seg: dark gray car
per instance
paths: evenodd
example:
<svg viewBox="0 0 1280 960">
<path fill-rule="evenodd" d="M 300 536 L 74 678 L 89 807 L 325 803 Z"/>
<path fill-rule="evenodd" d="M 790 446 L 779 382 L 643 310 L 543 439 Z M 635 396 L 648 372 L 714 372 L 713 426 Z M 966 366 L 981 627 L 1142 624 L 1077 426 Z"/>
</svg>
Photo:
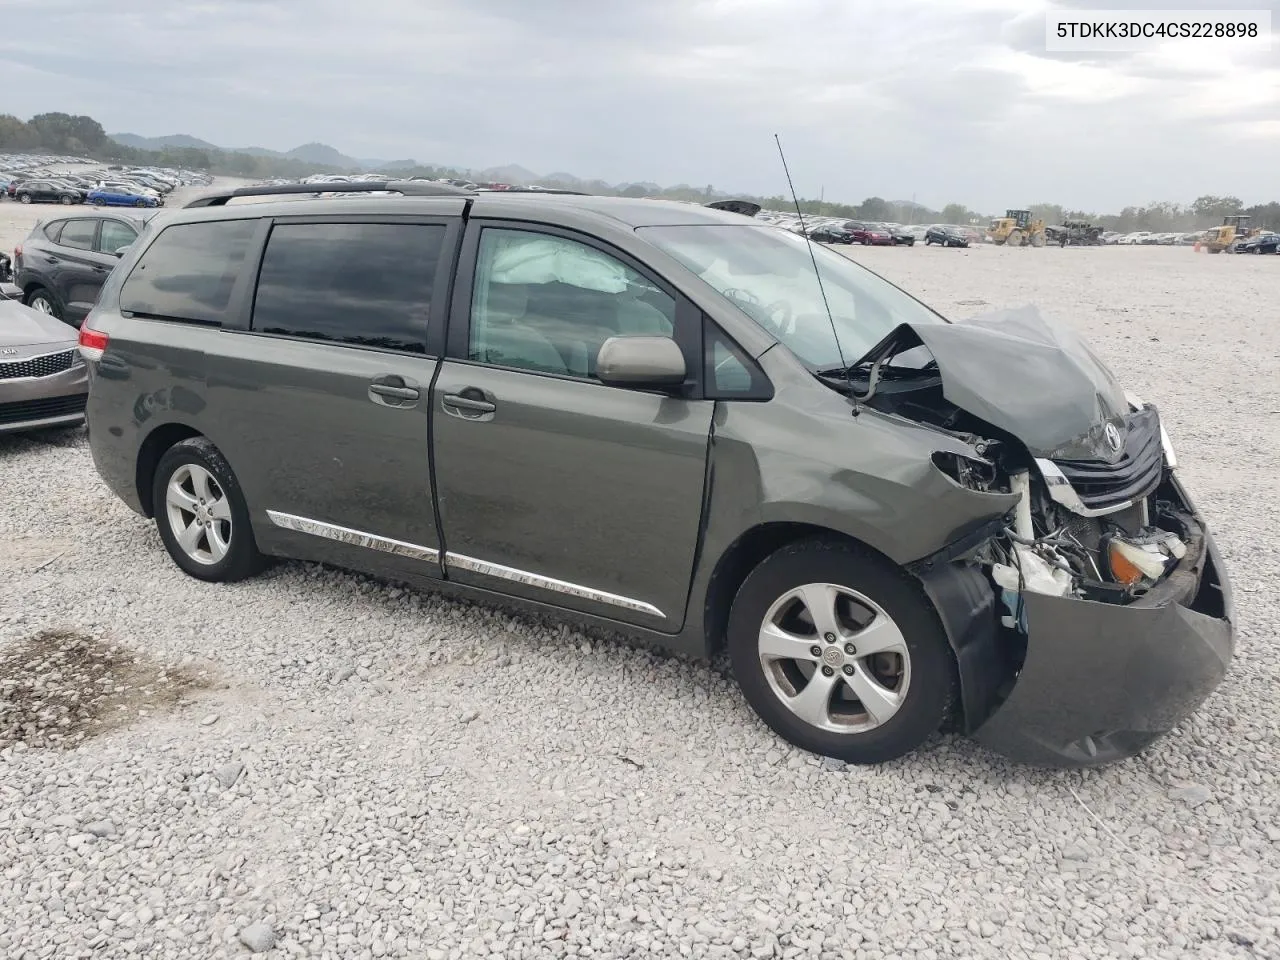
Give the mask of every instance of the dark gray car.
<svg viewBox="0 0 1280 960">
<path fill-rule="evenodd" d="M 87 369 L 77 349 L 76 331 L 54 318 L 0 296 L 0 433 L 4 433 L 77 424 L 83 420 L 88 390 Z"/>
<path fill-rule="evenodd" d="M 1235 642 L 1230 591 L 1213 540 L 1178 479 L 1172 449 L 1154 407 L 1127 395 L 1083 341 L 1025 309 L 954 324 L 848 259 L 780 229 L 694 205 L 614 198 L 475 193 L 411 181 L 375 187 L 406 196 L 238 204 L 222 193 L 147 229 L 112 275 L 80 335 L 91 368 L 90 443 L 100 475 L 133 510 L 153 518 L 174 561 L 195 578 L 227 582 L 254 574 L 270 555 L 327 562 L 425 586 L 557 612 L 698 657 L 725 647 L 749 704 L 779 734 L 810 751 L 863 763 L 897 758 L 949 723 L 1012 757 L 1046 764 L 1093 765 L 1136 753 L 1193 711 L 1225 675 Z"/>
<path fill-rule="evenodd" d="M 35 225 L 30 233 L 16 249 L 13 266 L 14 280 L 26 305 L 78 327 L 92 307 L 107 276 L 117 263 L 119 254 L 136 240 L 152 211 L 140 211 L 131 215 L 94 212 L 68 214 L 43 220 Z"/>
</svg>

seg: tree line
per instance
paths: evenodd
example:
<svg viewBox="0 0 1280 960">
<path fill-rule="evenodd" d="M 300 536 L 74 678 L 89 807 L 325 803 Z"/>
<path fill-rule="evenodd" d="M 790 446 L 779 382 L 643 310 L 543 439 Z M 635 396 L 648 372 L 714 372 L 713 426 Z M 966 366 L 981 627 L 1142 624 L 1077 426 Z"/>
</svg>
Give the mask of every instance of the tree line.
<svg viewBox="0 0 1280 960">
<path fill-rule="evenodd" d="M 300 177 L 315 173 L 341 173 L 339 169 L 288 158 L 262 156 L 232 151 L 172 147 L 154 151 L 132 148 L 111 139 L 97 121 L 87 116 L 75 116 L 56 112 L 36 115 L 25 122 L 13 115 L 0 114 L 0 152 L 13 153 L 36 152 L 85 157 L 95 160 L 207 171 L 214 174 L 259 179 Z"/>
<path fill-rule="evenodd" d="M 174 147 L 155 151 L 132 148 L 112 140 L 94 118 L 54 112 L 35 115 L 25 122 L 13 115 L 0 114 L 0 153 L 41 152 L 88 157 L 97 160 L 199 170 L 216 174 L 254 179 L 296 178 L 314 174 L 337 174 L 354 172 L 291 158 L 264 156 L 234 151 Z M 1245 207 L 1238 197 L 1205 195 L 1186 205 L 1166 201 L 1127 207 L 1115 215 L 1069 209 L 1050 203 L 1028 204 L 1027 209 L 1050 225 L 1070 220 L 1087 221 L 1108 230 L 1167 232 L 1196 230 L 1219 224 L 1225 215 L 1250 214 L 1255 225 L 1280 228 L 1280 201 Z M 857 205 L 802 198 L 799 205 L 804 214 L 861 220 L 921 223 L 985 224 L 990 218 L 1004 213 L 985 214 L 954 202 L 936 210 L 923 205 L 869 197 Z M 547 178 L 541 185 L 601 194 L 707 202 L 732 196 L 757 202 L 767 209 L 792 210 L 795 202 L 784 196 L 759 197 L 725 193 L 710 185 L 700 187 L 683 184 L 665 188 L 651 183 L 616 186 L 597 180 L 559 181 Z M 445 166 L 423 165 L 411 168 L 397 166 L 394 174 L 401 177 L 470 178 L 474 172 Z"/>
</svg>

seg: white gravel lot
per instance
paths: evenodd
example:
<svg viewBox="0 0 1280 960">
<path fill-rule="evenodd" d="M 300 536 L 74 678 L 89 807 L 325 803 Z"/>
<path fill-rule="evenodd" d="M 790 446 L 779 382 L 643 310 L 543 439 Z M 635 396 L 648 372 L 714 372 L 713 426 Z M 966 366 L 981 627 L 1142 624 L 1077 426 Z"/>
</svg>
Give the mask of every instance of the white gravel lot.
<svg viewBox="0 0 1280 960">
<path fill-rule="evenodd" d="M 284 563 L 251 583 L 214 587 L 183 576 L 166 556 L 154 529 L 113 498 L 98 479 L 79 431 L 0 441 L 0 654 L 10 686 L 49 669 L 26 666 L 71 642 L 29 639 L 49 629 L 89 638 L 59 668 L 64 677 L 114 675 L 98 714 L 105 721 L 61 745 L 0 748 L 0 957 L 229 957 L 268 947 L 268 957 L 753 957 L 1176 958 L 1280 956 L 1280 658 L 1277 654 L 1280 396 L 1280 258 L 1210 256 L 1174 249 L 856 249 L 850 254 L 955 316 L 1027 302 L 1080 327 L 1139 395 L 1160 403 L 1190 487 L 1216 527 L 1237 594 L 1242 637 L 1233 673 L 1198 715 L 1137 760 L 1091 772 L 1045 772 L 1011 765 L 958 737 L 938 737 L 920 754 L 877 769 L 846 768 L 791 749 L 765 730 L 721 671 L 320 567 Z"/>
</svg>

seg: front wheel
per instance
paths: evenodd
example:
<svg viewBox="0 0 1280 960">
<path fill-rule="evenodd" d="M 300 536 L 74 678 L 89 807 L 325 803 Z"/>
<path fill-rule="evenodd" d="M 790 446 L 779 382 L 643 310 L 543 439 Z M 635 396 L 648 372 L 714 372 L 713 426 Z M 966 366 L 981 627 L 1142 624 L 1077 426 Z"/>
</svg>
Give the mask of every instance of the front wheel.
<svg viewBox="0 0 1280 960">
<path fill-rule="evenodd" d="M 147 205 L 146 201 L 142 199 L 138 199 L 135 203 L 135 207 L 140 208 L 146 207 Z"/>
<path fill-rule="evenodd" d="M 60 197 L 60 203 L 63 205 L 72 205 L 75 201 L 73 197 L 69 195 L 64 195 Z"/>
<path fill-rule="evenodd" d="M 766 559 L 746 579 L 733 602 L 728 627 L 728 646 L 734 673 L 749 704 L 771 729 L 797 747 L 858 765 L 887 762 L 915 750 L 947 720 L 956 694 L 955 662 L 938 618 L 918 582 L 895 566 L 853 543 L 810 539 L 783 548 Z"/>
<path fill-rule="evenodd" d="M 191 576 L 207 581 L 232 582 L 252 576 L 264 567 L 264 559 L 257 549 L 244 496 L 230 467 L 218 449 L 203 436 L 180 441 L 161 457 L 153 480 L 152 501 L 158 530 L 166 548 L 177 565 Z"/>
</svg>

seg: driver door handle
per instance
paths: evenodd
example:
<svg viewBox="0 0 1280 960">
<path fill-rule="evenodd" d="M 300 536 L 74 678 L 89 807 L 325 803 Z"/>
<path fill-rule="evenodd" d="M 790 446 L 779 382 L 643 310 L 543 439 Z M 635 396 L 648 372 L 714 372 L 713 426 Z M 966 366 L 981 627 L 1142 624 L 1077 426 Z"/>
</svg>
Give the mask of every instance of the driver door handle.
<svg viewBox="0 0 1280 960">
<path fill-rule="evenodd" d="M 420 391 L 415 384 L 398 375 L 383 375 L 373 379 L 368 388 L 369 399 L 384 406 L 403 407 L 411 407 L 420 399 Z"/>
</svg>

